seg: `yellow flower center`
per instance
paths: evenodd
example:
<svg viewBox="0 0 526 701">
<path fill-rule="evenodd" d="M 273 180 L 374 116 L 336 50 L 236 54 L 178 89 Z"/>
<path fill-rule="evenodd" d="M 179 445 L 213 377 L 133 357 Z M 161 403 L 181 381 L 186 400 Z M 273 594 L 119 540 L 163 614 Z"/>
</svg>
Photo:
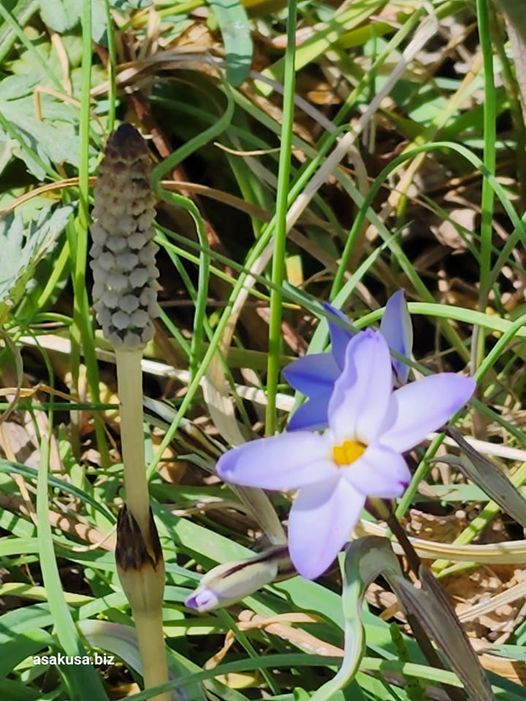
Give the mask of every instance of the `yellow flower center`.
<svg viewBox="0 0 526 701">
<path fill-rule="evenodd" d="M 346 440 L 342 444 L 333 446 L 332 451 L 333 461 L 339 466 L 347 466 L 351 464 L 361 457 L 366 450 L 367 446 L 358 441 L 350 440 Z"/>
</svg>

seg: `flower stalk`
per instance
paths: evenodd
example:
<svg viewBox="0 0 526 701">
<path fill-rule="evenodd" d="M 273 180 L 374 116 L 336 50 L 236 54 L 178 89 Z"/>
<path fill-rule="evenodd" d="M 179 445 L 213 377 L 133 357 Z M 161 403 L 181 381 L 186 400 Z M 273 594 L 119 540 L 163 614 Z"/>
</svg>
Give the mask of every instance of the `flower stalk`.
<svg viewBox="0 0 526 701">
<path fill-rule="evenodd" d="M 94 279 L 93 294 L 95 311 L 105 337 L 115 349 L 120 410 L 122 456 L 124 467 L 125 504 L 118 518 L 116 557 L 119 578 L 132 609 L 142 663 L 145 689 L 168 683 L 168 671 L 162 622 L 165 573 L 161 547 L 151 511 L 145 463 L 143 432 L 143 401 L 141 360 L 144 346 L 153 336 L 152 320 L 156 313 L 157 269 L 155 265 L 156 246 L 153 242 L 153 226 L 154 210 L 150 179 L 151 165 L 147 147 L 139 133 L 130 124 L 123 124 L 109 137 L 96 186 L 93 214 L 91 264 Z M 171 701 L 169 692 L 152 696 L 153 701 Z"/>
</svg>

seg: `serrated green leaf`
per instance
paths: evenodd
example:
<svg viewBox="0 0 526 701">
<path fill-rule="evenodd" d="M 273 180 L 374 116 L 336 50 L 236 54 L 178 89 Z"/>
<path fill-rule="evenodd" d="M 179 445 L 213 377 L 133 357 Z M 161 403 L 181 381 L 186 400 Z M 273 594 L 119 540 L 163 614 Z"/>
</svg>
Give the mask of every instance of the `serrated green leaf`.
<svg viewBox="0 0 526 701">
<path fill-rule="evenodd" d="M 50 28 L 59 33 L 62 33 L 71 29 L 77 25 L 80 19 L 82 11 L 82 0 L 42 0 L 40 4 L 41 10 L 40 14 L 43 22 Z"/>
<path fill-rule="evenodd" d="M 31 96 L 35 87 L 39 84 L 39 78 L 34 75 L 20 75 L 16 74 L 7 77 L 0 81 L 0 100 L 4 101 L 17 99 L 22 97 Z"/>
<path fill-rule="evenodd" d="M 27 283 L 30 279 L 37 264 L 51 247 L 64 229 L 69 218 L 75 209 L 72 205 L 68 205 L 54 208 L 49 204 L 42 208 L 37 218 L 26 223 L 23 219 L 20 207 L 15 214 L 9 214 L 0 221 L 0 244 L 2 252 L 0 259 L 0 305 L 4 305 L 9 297 L 12 304 L 16 304 L 25 292 Z"/>
<path fill-rule="evenodd" d="M 112 0 L 114 1 L 109 3 L 114 7 L 120 9 L 128 9 L 137 10 L 144 9 L 153 5 L 153 0 Z"/>
<path fill-rule="evenodd" d="M 92 37 L 95 42 L 107 46 L 107 41 L 106 37 L 107 31 L 107 22 L 105 6 L 105 0 L 92 0 Z"/>
<path fill-rule="evenodd" d="M 7 100 L 1 104 L 0 109 L 3 118 L 12 125 L 12 133 L 5 135 L 11 138 L 16 137 L 20 145 L 18 155 L 25 163 L 31 173 L 40 180 L 44 179 L 45 173 L 39 160 L 46 165 L 66 163 L 78 167 L 80 145 L 77 130 L 72 120 L 73 116 L 69 108 L 52 99 L 46 99 L 41 101 L 44 119 L 37 119 L 34 112 L 34 101 L 32 96 L 13 100 Z"/>
</svg>

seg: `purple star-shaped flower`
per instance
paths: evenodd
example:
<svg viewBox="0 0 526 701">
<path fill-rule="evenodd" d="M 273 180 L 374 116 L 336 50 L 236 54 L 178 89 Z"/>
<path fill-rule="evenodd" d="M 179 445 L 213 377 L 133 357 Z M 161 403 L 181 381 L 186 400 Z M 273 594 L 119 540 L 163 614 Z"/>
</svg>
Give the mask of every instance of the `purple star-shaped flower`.
<svg viewBox="0 0 526 701">
<path fill-rule="evenodd" d="M 252 441 L 230 450 L 219 459 L 217 471 L 224 480 L 241 485 L 280 490 L 299 490 L 289 515 L 288 536 L 290 557 L 298 572 L 310 580 L 318 577 L 329 567 L 349 537 L 360 515 L 367 497 L 392 498 L 400 496 L 409 483 L 410 473 L 402 453 L 414 447 L 430 432 L 440 428 L 469 400 L 475 389 L 474 379 L 448 373 L 436 374 L 393 390 L 392 367 L 388 343 L 380 332 L 368 330 L 356 334 L 347 345 L 341 374 L 336 381 L 328 405 L 328 429 L 322 434 L 298 431 Z"/>
<path fill-rule="evenodd" d="M 323 306 L 328 313 L 328 322 L 331 341 L 331 352 L 307 355 L 294 361 L 284 368 L 283 376 L 292 387 L 307 396 L 308 400 L 294 412 L 287 426 L 287 431 L 320 429 L 326 427 L 328 422 L 328 406 L 335 382 L 343 370 L 346 348 L 353 334 L 347 327 L 350 322 L 342 312 L 326 302 Z M 412 348 L 412 326 L 403 290 L 399 290 L 391 296 L 386 305 L 380 327 L 380 331 L 386 339 L 390 348 L 405 357 L 410 357 Z M 400 360 L 392 358 L 393 380 L 399 387 L 407 382 L 410 367 Z M 335 318 L 343 322 L 344 326 L 336 322 Z"/>
</svg>

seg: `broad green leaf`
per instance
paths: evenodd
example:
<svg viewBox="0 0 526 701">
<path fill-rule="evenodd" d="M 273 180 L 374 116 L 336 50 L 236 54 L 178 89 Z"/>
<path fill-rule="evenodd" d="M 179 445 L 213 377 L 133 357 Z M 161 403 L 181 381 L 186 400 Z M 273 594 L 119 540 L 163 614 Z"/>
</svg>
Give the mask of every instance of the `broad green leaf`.
<svg viewBox="0 0 526 701">
<path fill-rule="evenodd" d="M 2 646 L 14 638 L 17 634 L 29 633 L 40 627 L 48 626 L 52 624 L 52 617 L 47 604 L 35 604 L 28 606 L 11 610 L 0 616 L 0 644 Z"/>
<path fill-rule="evenodd" d="M 501 645 L 493 645 L 491 648 L 491 655 L 498 655 L 506 658 L 523 662 L 526 662 L 526 648 L 516 645 L 506 644 Z"/>
<path fill-rule="evenodd" d="M 107 46 L 107 22 L 105 6 L 105 0 L 92 0 L 92 5 L 91 9 L 92 15 L 92 37 L 95 42 Z"/>
<path fill-rule="evenodd" d="M 3 101 L 0 105 L 1 116 L 11 127 L 7 130 L 4 124 L 0 130 L 0 139 L 14 138 L 19 142 L 18 157 L 24 161 L 29 171 L 39 180 L 43 180 L 46 174 L 45 166 L 50 167 L 55 164 L 68 163 L 78 167 L 79 140 L 70 107 L 43 95 L 41 102 L 44 119 L 38 119 L 35 115 L 35 106 L 33 96 Z"/>
<path fill-rule="evenodd" d="M 43 85 L 51 85 L 51 79 L 50 72 L 59 69 L 57 57 L 52 50 L 50 42 L 29 34 L 29 37 L 32 41 L 25 50 L 21 50 L 18 55 L 9 65 L 10 73 L 20 76 L 29 76 L 41 80 Z"/>
<path fill-rule="evenodd" d="M 41 20 L 50 28 L 59 33 L 62 33 L 75 27 L 79 22 L 82 11 L 83 0 L 41 0 Z"/>
<path fill-rule="evenodd" d="M 36 654 L 43 649 L 53 645 L 54 641 L 51 635 L 46 631 L 40 628 L 28 631 L 22 634 L 14 634 L 11 640 L 2 643 L 2 654 L 0 657 L 0 678 L 6 676 L 12 672 L 14 668 L 28 657 Z"/>
<path fill-rule="evenodd" d="M 5 78 L 0 82 L 0 98 L 3 102 L 7 100 L 12 100 L 32 95 L 34 89 L 39 83 L 39 78 L 33 74 L 28 74 L 26 75 L 12 75 Z"/>
<path fill-rule="evenodd" d="M 44 205 L 36 219 L 25 222 L 20 207 L 15 214 L 10 214 L 0 220 L 0 244 L 2 252 L 0 259 L 0 317 L 6 314 L 5 304 L 9 298 L 11 307 L 18 302 L 25 293 L 36 266 L 45 254 L 50 251 L 74 210 L 72 205 L 61 206 L 54 208 L 50 205 Z"/>
<path fill-rule="evenodd" d="M 235 87 L 241 85 L 248 75 L 251 66 L 253 51 L 253 46 L 251 36 L 251 29 L 246 12 L 240 0 L 207 0 L 213 10 L 222 34 L 225 47 L 226 75 L 228 82 Z"/>
</svg>

